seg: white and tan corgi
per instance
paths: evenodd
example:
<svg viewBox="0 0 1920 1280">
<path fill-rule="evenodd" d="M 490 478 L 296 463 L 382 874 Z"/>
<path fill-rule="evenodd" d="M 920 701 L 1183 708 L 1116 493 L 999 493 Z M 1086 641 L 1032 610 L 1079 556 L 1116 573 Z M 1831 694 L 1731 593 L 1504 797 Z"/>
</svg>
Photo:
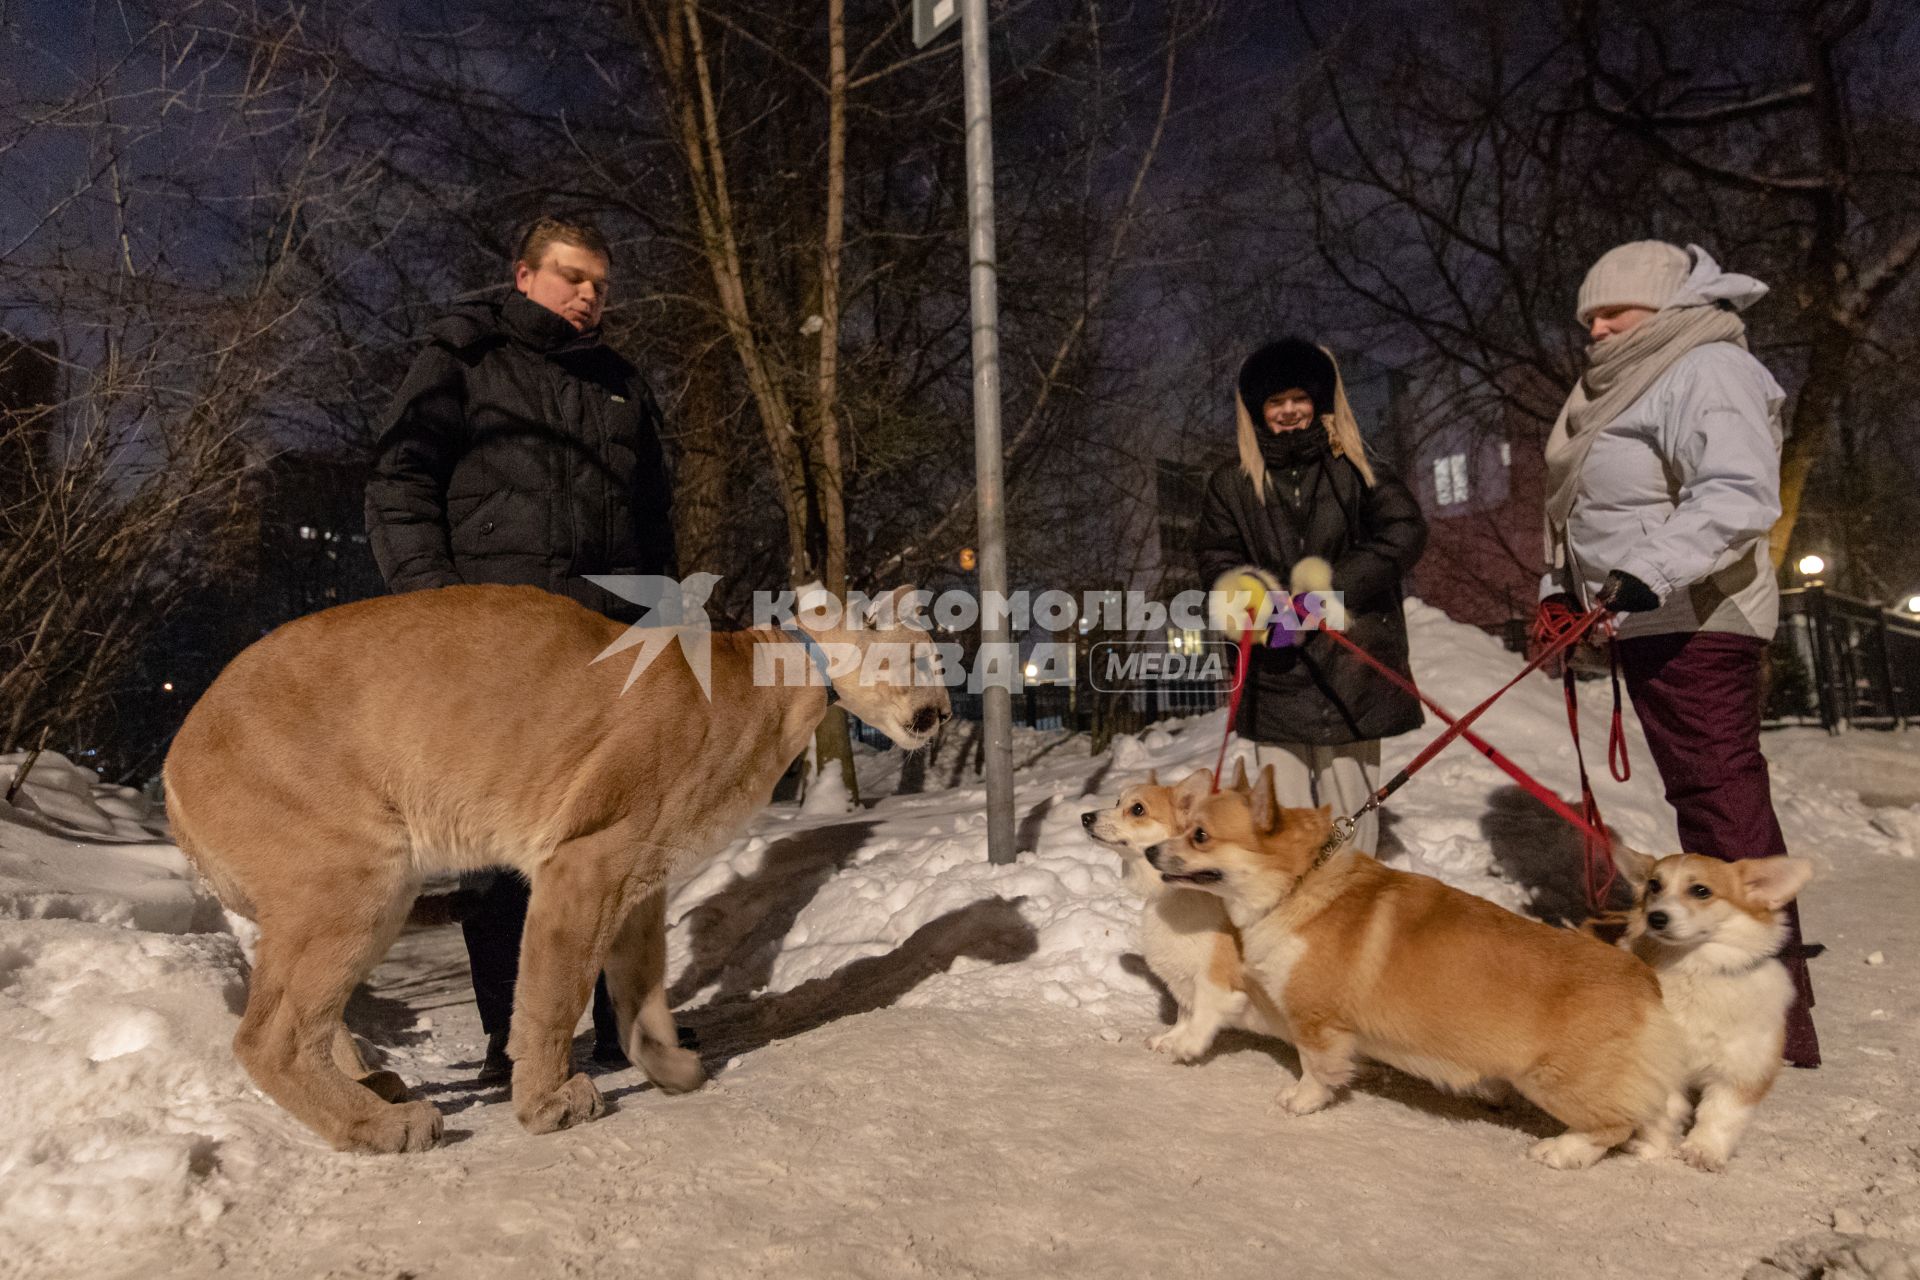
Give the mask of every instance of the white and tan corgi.
<svg viewBox="0 0 1920 1280">
<path fill-rule="evenodd" d="M 1812 877 L 1812 864 L 1796 858 L 1772 857 L 1730 863 L 1702 855 L 1679 854 L 1659 859 L 1623 850 L 1621 864 L 1637 894 L 1620 944 L 1653 969 L 1685 1045 L 1687 1074 L 1683 1089 L 1671 1097 L 1665 1125 L 1636 1146 L 1641 1155 L 1666 1155 L 1692 1111 L 1693 1124 L 1678 1152 L 1689 1165 L 1707 1171 L 1723 1170 L 1756 1108 L 1770 1089 L 1781 1067 L 1787 1011 L 1795 995 L 1790 975 L 1776 955 L 1788 932 L 1781 913 Z"/>
<path fill-rule="evenodd" d="M 1147 782 L 1126 787 L 1112 808 L 1085 812 L 1081 822 L 1091 838 L 1122 855 L 1127 883 L 1145 899 L 1138 942 L 1147 965 L 1173 995 L 1179 1010 L 1174 1027 L 1147 1040 L 1150 1048 L 1186 1063 L 1205 1056 L 1221 1029 L 1235 1028 L 1284 1037 L 1284 1026 L 1262 992 L 1250 992 L 1243 971 L 1239 938 L 1220 899 L 1205 892 L 1169 887 L 1145 860 L 1144 849 L 1179 832 L 1185 811 L 1211 790 L 1212 774 L 1204 769 L 1193 772 L 1177 786 L 1161 786 L 1152 774 Z M 1246 787 L 1244 764 L 1238 764 L 1235 785 Z"/>
<path fill-rule="evenodd" d="M 1641 1130 L 1656 1131 L 1683 1072 L 1679 1036 L 1652 971 L 1630 955 L 1573 931 L 1551 928 L 1424 876 L 1397 871 L 1357 852 L 1322 853 L 1331 824 L 1325 809 L 1281 809 L 1268 768 L 1248 795 L 1230 791 L 1205 796 L 1191 807 L 1182 834 L 1148 849 L 1148 860 L 1170 881 L 1218 894 L 1241 935 L 1246 967 L 1286 1019 L 1301 1057 L 1302 1078 L 1279 1099 L 1286 1110 L 1302 1116 L 1324 1107 L 1351 1078 L 1359 1056 L 1376 1059 L 1449 1089 L 1475 1092 L 1501 1080 L 1569 1127 L 1565 1134 L 1534 1144 L 1531 1156 L 1559 1169 L 1585 1168 Z"/>
</svg>

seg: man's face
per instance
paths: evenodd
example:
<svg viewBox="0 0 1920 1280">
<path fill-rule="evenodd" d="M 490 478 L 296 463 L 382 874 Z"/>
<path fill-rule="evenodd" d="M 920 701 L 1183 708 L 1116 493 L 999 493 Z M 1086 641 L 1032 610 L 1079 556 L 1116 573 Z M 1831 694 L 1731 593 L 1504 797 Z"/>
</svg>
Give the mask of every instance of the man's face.
<svg viewBox="0 0 1920 1280">
<path fill-rule="evenodd" d="M 530 268 L 524 263 L 516 263 L 515 284 L 520 293 L 568 321 L 576 331 L 585 331 L 599 325 L 608 287 L 609 262 L 605 257 L 587 248 L 557 240 L 548 245 L 537 268 Z"/>
</svg>

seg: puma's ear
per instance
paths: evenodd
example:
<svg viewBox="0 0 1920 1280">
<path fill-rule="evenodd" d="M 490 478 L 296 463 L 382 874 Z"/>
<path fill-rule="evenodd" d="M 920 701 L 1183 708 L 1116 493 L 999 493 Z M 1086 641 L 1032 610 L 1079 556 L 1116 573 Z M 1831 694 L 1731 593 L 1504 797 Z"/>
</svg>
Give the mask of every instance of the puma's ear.
<svg viewBox="0 0 1920 1280">
<path fill-rule="evenodd" d="M 1185 815 L 1206 798 L 1212 789 L 1212 775 L 1207 769 L 1198 769 L 1188 775 L 1174 788 L 1173 799 L 1176 812 L 1184 820 Z"/>
<path fill-rule="evenodd" d="M 1793 900 L 1813 875 L 1813 865 L 1806 860 L 1782 856 L 1774 856 L 1759 859 L 1743 860 L 1734 865 L 1746 894 L 1771 910 L 1778 910 Z"/>
<path fill-rule="evenodd" d="M 1253 785 L 1251 791 L 1250 817 L 1255 831 L 1264 834 L 1271 834 L 1278 830 L 1282 823 L 1281 811 L 1276 798 L 1275 783 L 1276 775 L 1274 767 L 1270 764 L 1261 769 L 1258 779 Z"/>
</svg>

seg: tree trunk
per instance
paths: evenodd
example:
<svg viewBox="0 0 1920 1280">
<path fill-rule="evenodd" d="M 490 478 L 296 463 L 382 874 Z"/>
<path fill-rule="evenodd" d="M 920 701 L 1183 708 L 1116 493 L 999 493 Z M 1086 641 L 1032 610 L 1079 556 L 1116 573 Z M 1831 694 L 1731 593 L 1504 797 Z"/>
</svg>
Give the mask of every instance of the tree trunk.
<svg viewBox="0 0 1920 1280">
<path fill-rule="evenodd" d="M 1813 341 L 1805 379 L 1793 408 L 1789 435 L 1784 445 L 1781 468 L 1781 515 L 1770 533 L 1771 562 L 1777 571 L 1785 562 L 1808 480 L 1825 453 L 1845 381 L 1853 341 L 1846 329 L 1836 324 L 1822 323 Z"/>
<path fill-rule="evenodd" d="M 679 573 L 724 572 L 722 533 L 729 515 L 730 454 L 728 448 L 726 379 L 719 349 L 707 346 L 695 360 L 673 434 L 679 447 L 674 477 L 673 515 Z"/>
<path fill-rule="evenodd" d="M 844 0 L 829 0 L 828 156 L 826 206 L 820 244 L 818 294 L 821 321 L 818 362 L 809 442 L 811 494 L 822 524 L 824 586 L 837 598 L 845 601 L 848 587 L 846 565 L 847 540 L 844 515 L 844 475 L 836 416 L 838 355 L 840 336 L 839 282 L 844 230 L 844 205 L 847 71 L 845 49 Z M 816 733 L 816 769 L 838 768 L 851 801 L 858 805 L 859 791 L 847 717 L 839 707 L 831 708 Z"/>
</svg>

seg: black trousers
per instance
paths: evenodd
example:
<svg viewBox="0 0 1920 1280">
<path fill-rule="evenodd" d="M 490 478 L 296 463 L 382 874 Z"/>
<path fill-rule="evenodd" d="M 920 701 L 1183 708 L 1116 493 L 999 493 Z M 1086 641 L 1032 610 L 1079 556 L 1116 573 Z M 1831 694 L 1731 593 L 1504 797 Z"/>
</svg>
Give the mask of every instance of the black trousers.
<svg viewBox="0 0 1920 1280">
<path fill-rule="evenodd" d="M 509 1032 L 521 941 L 530 902 L 530 885 L 520 874 L 501 869 L 469 908 L 462 926 L 470 962 L 475 997 L 483 1027 L 489 1037 Z M 593 1020 L 597 1047 L 618 1045 L 617 1022 L 603 974 L 596 980 L 593 1003 Z"/>
</svg>

